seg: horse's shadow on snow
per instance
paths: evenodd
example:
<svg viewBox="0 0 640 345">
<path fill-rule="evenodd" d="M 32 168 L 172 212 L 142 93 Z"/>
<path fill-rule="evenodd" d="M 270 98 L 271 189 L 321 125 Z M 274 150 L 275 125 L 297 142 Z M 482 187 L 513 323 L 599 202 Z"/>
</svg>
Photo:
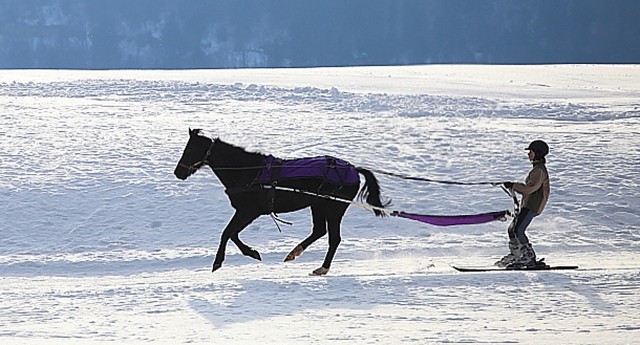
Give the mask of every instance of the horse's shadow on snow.
<svg viewBox="0 0 640 345">
<path fill-rule="evenodd" d="M 194 298 L 189 301 L 190 306 L 215 327 L 223 327 L 227 325 L 274 317 L 294 315 L 301 311 L 309 309 L 368 309 L 383 304 L 391 303 L 399 295 L 404 295 L 403 291 L 389 291 L 385 292 L 378 288 L 368 290 L 363 282 L 353 277 L 333 277 L 315 277 L 301 278 L 294 280 L 269 279 L 259 280 L 246 280 L 242 282 L 242 293 L 229 303 L 219 304 L 203 298 Z M 401 283 L 390 289 L 399 290 L 406 289 Z"/>
<path fill-rule="evenodd" d="M 469 303 L 487 308 L 501 308 L 491 303 L 507 303 L 503 307 L 509 310 L 512 301 L 528 297 L 537 290 L 540 298 L 537 302 L 553 304 L 551 300 L 544 302 L 546 296 L 552 299 L 555 292 L 574 292 L 586 299 L 588 304 L 597 311 L 614 312 L 615 307 L 603 299 L 597 290 L 571 277 L 549 272 L 528 278 L 523 274 L 512 272 L 497 275 L 433 274 L 425 273 L 410 275 L 389 276 L 379 275 L 310 277 L 250 279 L 239 281 L 241 285 L 235 296 L 221 302 L 219 297 L 209 301 L 205 296 L 192 298 L 189 302 L 190 307 L 215 327 L 219 328 L 229 325 L 282 316 L 292 316 L 302 311 L 311 310 L 341 309 L 346 310 L 365 310 L 386 305 L 410 305 L 434 312 L 451 303 Z M 495 295 L 507 293 L 511 295 L 483 301 L 483 294 L 488 289 L 492 289 L 501 285 L 508 291 L 495 291 Z M 225 284 L 214 284 L 213 294 L 223 293 L 230 286 Z M 571 298 L 563 303 L 574 303 Z"/>
</svg>

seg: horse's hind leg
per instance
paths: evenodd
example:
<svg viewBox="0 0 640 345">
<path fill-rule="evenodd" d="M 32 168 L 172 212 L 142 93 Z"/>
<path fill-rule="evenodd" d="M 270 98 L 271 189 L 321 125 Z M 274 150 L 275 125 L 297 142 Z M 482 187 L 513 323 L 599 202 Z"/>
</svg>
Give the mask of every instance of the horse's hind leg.
<svg viewBox="0 0 640 345">
<path fill-rule="evenodd" d="M 347 207 L 346 205 L 339 205 L 335 207 L 331 207 L 331 211 L 328 212 L 327 221 L 329 237 L 329 247 L 322 266 L 312 272 L 315 275 L 324 275 L 328 273 L 333 259 L 341 240 L 341 223 L 343 216 L 346 211 Z"/>
<path fill-rule="evenodd" d="M 320 205 L 312 205 L 311 208 L 313 227 L 312 234 L 295 247 L 284 259 L 285 262 L 294 260 L 303 253 L 305 249 L 317 240 L 322 237 L 327 233 L 327 226 L 324 208 L 323 208 L 321 203 Z"/>
<path fill-rule="evenodd" d="M 220 268 L 225 258 L 225 253 L 227 244 L 230 239 L 237 245 L 243 254 L 256 258 L 256 255 L 259 259 L 259 254 L 254 250 L 247 246 L 239 240 L 238 233 L 259 216 L 247 213 L 241 213 L 236 211 L 236 212 L 222 233 L 219 245 L 213 265 L 212 272 L 213 272 Z"/>
</svg>

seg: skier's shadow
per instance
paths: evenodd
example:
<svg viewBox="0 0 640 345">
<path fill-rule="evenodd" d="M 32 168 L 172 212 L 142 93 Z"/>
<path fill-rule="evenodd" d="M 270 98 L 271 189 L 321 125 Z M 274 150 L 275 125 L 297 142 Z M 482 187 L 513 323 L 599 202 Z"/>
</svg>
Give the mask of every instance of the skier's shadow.
<svg viewBox="0 0 640 345">
<path fill-rule="evenodd" d="M 586 299 L 593 309 L 604 312 L 608 312 L 612 313 L 616 311 L 615 305 L 603 299 L 601 295 L 596 288 L 589 284 L 581 282 L 582 279 L 564 274 L 555 272 L 544 272 L 544 274 L 536 275 L 529 279 L 533 282 L 542 284 L 546 286 L 552 286 L 555 291 L 559 290 L 570 291 L 583 297 Z"/>
</svg>

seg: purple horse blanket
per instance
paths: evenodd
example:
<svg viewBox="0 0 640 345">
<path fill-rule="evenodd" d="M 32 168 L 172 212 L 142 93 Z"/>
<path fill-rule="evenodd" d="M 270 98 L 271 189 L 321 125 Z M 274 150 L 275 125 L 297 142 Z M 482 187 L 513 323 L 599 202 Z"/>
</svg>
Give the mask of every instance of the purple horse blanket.
<svg viewBox="0 0 640 345">
<path fill-rule="evenodd" d="M 270 184 L 274 182 L 302 178 L 321 178 L 330 183 L 337 185 L 349 185 L 360 184 L 359 175 L 355 167 L 346 161 L 334 157 L 328 156 L 314 157 L 289 160 L 280 160 L 270 155 L 265 158 L 265 167 L 261 169 L 256 178 L 255 183 L 266 184 Z"/>
</svg>

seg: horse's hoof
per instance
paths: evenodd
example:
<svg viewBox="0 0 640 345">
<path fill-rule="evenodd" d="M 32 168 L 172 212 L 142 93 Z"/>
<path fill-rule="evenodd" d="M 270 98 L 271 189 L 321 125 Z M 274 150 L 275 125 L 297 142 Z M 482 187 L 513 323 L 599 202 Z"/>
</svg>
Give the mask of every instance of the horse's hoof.
<svg viewBox="0 0 640 345">
<path fill-rule="evenodd" d="M 221 268 L 222 266 L 222 264 L 214 263 L 212 267 L 212 271 L 211 271 L 212 273 Z"/>
<path fill-rule="evenodd" d="M 329 269 L 328 268 L 320 267 L 312 272 L 312 275 L 317 276 L 321 276 L 326 275 L 329 271 Z"/>
<path fill-rule="evenodd" d="M 248 256 L 256 260 L 261 261 L 261 257 L 258 251 L 253 250 L 249 252 Z"/>
<path fill-rule="evenodd" d="M 304 250 L 300 245 L 298 245 L 285 257 L 284 262 L 286 262 L 294 260 L 301 255 Z"/>
</svg>

